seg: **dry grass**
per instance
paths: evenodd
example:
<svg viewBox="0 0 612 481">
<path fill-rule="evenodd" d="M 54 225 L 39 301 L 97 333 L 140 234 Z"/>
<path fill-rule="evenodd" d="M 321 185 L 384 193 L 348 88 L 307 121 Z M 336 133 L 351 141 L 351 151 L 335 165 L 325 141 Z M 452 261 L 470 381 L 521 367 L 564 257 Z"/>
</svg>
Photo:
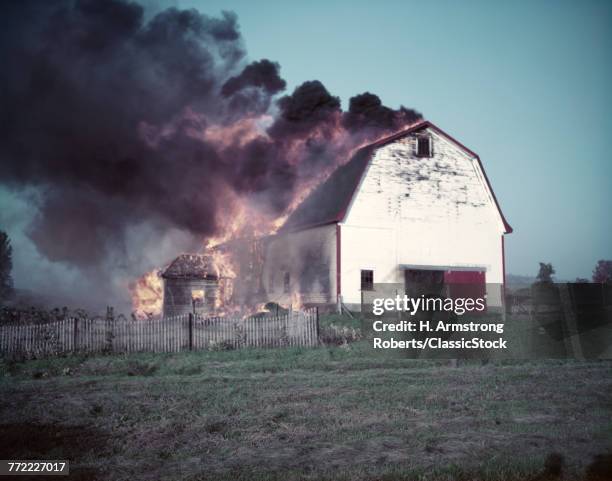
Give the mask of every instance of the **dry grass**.
<svg viewBox="0 0 612 481">
<path fill-rule="evenodd" d="M 449 369 L 444 363 L 373 357 L 362 342 L 342 348 L 255 350 L 84 358 L 76 357 L 2 365 L 0 387 L 0 437 L 9 441 L 14 457 L 48 457 L 59 450 L 92 479 L 162 479 L 183 480 L 218 479 L 311 479 L 348 480 L 417 479 L 422 480 L 479 479 L 484 480 L 529 479 L 542 473 L 546 457 L 555 451 L 564 457 L 564 479 L 582 479 L 596 455 L 603 454 L 612 446 L 612 363 L 556 361 L 483 366 L 471 364 Z M 42 435 L 36 443 L 30 443 L 38 431 L 58 435 Z"/>
</svg>

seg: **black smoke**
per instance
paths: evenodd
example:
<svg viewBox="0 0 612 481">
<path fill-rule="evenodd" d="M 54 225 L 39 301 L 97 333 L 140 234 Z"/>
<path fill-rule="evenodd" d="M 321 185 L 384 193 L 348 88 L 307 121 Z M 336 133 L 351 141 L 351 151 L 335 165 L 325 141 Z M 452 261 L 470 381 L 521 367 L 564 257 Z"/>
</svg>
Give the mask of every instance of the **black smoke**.
<svg viewBox="0 0 612 481">
<path fill-rule="evenodd" d="M 290 94 L 278 97 L 286 86 L 277 63 L 268 60 L 248 61 L 236 14 L 227 11 L 215 18 L 194 10 L 166 9 L 147 19 L 143 7 L 127 0 L 64 0 L 53 2 L 3 2 L 0 8 L 0 57 L 5 65 L 0 76 L 0 185 L 15 192 L 36 189 L 37 211 L 26 232 L 44 258 L 79 269 L 97 269 L 112 259 L 131 275 L 143 268 L 142 238 L 135 242 L 130 235 L 132 227 L 146 225 L 148 243 L 155 244 L 155 236 L 171 229 L 190 234 L 197 245 L 203 238 L 219 233 L 221 208 L 228 190 L 252 198 L 265 212 L 275 216 L 283 212 L 306 177 L 339 164 L 350 150 L 352 136 L 360 141 L 397 128 L 420 117 L 416 112 L 402 108 L 396 111 L 382 106 L 378 97 L 368 93 L 352 98 L 348 112 L 342 112 L 339 98 L 330 94 L 319 80 L 304 82 Z M 274 120 L 254 137 L 245 139 L 241 133 L 220 142 L 212 133 L 263 114 L 272 115 Z"/>
<path fill-rule="evenodd" d="M 343 124 L 346 129 L 352 131 L 361 131 L 368 129 L 396 130 L 421 118 L 421 114 L 412 109 L 409 109 L 402 106 L 397 110 L 384 106 L 378 96 L 369 92 L 351 97 L 349 104 L 349 110 L 343 115 Z"/>
<path fill-rule="evenodd" d="M 176 117 L 186 108 L 205 111 L 208 118 L 217 119 L 223 106 L 217 100 L 216 87 L 245 55 L 235 14 L 225 13 L 221 19 L 213 19 L 194 11 L 166 10 L 144 23 L 142 6 L 113 0 L 104 2 L 84 1 L 58 3 L 13 4 L 13 8 L 3 15 L 2 57 L 11 67 L 2 73 L 3 107 L 0 116 L 3 127 L 0 132 L 1 179 L 10 184 L 28 183 L 40 186 L 46 192 L 42 214 L 33 227 L 36 236 L 49 239 L 39 245 L 46 256 L 80 262 L 83 256 L 74 257 L 56 239 L 64 239 L 66 224 L 85 233 L 94 233 L 87 237 L 89 246 L 98 255 L 121 238 L 122 228 L 133 220 L 152 217 L 201 234 L 214 232 L 215 186 L 211 173 L 221 165 L 213 147 L 185 136 L 185 125 L 179 125 L 176 132 L 153 149 L 138 134 L 140 124 L 158 125 Z M 59 221 L 64 211 L 71 214 Z"/>
<path fill-rule="evenodd" d="M 285 80 L 280 77 L 280 65 L 267 59 L 263 59 L 248 64 L 241 73 L 228 79 L 221 88 L 222 97 L 229 98 L 228 113 L 233 117 L 238 117 L 250 114 L 252 115 L 265 112 L 269 109 L 272 96 L 284 90 L 286 86 Z"/>
<path fill-rule="evenodd" d="M 305 82 L 296 88 L 292 94 L 283 97 L 278 100 L 278 105 L 280 112 L 276 121 L 269 130 L 269 134 L 274 138 L 282 141 L 296 137 L 301 137 L 310 133 L 316 128 L 324 128 L 333 126 L 337 117 L 341 114 L 341 106 L 339 98 L 331 95 L 320 81 L 315 80 Z"/>
<path fill-rule="evenodd" d="M 241 73 L 228 79 L 223 85 L 221 92 L 223 96 L 228 97 L 248 87 L 258 87 L 263 89 L 268 93 L 272 95 L 282 91 L 286 88 L 286 83 L 280 76 L 280 64 L 266 59 L 253 62 L 245 67 Z"/>
</svg>

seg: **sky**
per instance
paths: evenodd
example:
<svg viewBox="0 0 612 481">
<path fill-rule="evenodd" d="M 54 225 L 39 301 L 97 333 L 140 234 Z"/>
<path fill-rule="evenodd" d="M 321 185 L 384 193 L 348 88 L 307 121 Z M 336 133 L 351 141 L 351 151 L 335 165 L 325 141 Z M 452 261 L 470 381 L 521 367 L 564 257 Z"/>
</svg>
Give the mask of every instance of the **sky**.
<svg viewBox="0 0 612 481">
<path fill-rule="evenodd" d="M 318 79 L 345 104 L 351 96 L 368 90 L 378 95 L 389 107 L 411 106 L 480 155 L 506 217 L 515 231 L 506 238 L 507 273 L 535 275 L 540 261 L 553 263 L 559 279 L 589 278 L 597 259 L 612 259 L 611 183 L 612 177 L 612 56 L 612 1 L 563 2 L 541 1 L 495 2 L 486 1 L 384 2 L 312 0 L 308 2 L 187 0 L 149 4 L 151 11 L 163 6 L 194 7 L 205 13 L 216 15 L 223 10 L 236 11 L 250 59 L 267 58 L 281 63 L 281 74 L 288 82 L 288 92 L 305 80 Z"/>
</svg>

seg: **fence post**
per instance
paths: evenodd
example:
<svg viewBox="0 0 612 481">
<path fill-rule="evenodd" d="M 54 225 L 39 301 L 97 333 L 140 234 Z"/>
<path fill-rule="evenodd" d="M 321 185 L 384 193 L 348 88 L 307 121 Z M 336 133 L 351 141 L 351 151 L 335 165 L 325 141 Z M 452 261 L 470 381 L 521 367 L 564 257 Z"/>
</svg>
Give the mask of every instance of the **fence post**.
<svg viewBox="0 0 612 481">
<path fill-rule="evenodd" d="M 73 334 L 73 351 L 75 352 L 77 351 L 78 333 L 78 317 L 74 317 Z"/>
<path fill-rule="evenodd" d="M 105 326 L 105 344 L 103 349 L 108 353 L 113 352 L 113 336 L 114 312 L 113 307 L 107 306 L 107 312 Z"/>
<path fill-rule="evenodd" d="M 317 306 L 315 306 L 315 312 L 316 330 L 316 334 L 315 345 L 318 345 L 319 341 L 319 310 Z"/>
<path fill-rule="evenodd" d="M 193 313 L 189 313 L 189 321 L 188 325 L 189 329 L 189 351 L 193 350 Z"/>
</svg>

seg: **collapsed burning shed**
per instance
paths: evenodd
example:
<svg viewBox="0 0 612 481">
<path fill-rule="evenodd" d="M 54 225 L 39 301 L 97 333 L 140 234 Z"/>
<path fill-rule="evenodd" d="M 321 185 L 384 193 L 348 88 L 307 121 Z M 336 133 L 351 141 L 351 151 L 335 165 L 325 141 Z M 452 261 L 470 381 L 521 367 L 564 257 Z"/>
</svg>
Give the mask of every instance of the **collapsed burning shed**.
<svg viewBox="0 0 612 481">
<path fill-rule="evenodd" d="M 171 316 L 192 313 L 203 315 L 252 312 L 267 301 L 262 280 L 263 258 L 266 238 L 251 237 L 233 239 L 206 250 L 204 254 L 181 254 L 160 274 L 163 281 L 163 316 Z"/>
<path fill-rule="evenodd" d="M 167 317 L 191 313 L 206 314 L 214 311 L 218 303 L 219 277 L 215 270 L 211 256 L 196 254 L 181 254 L 167 267 L 161 275 L 164 281 L 163 298 L 163 316 Z"/>
</svg>

